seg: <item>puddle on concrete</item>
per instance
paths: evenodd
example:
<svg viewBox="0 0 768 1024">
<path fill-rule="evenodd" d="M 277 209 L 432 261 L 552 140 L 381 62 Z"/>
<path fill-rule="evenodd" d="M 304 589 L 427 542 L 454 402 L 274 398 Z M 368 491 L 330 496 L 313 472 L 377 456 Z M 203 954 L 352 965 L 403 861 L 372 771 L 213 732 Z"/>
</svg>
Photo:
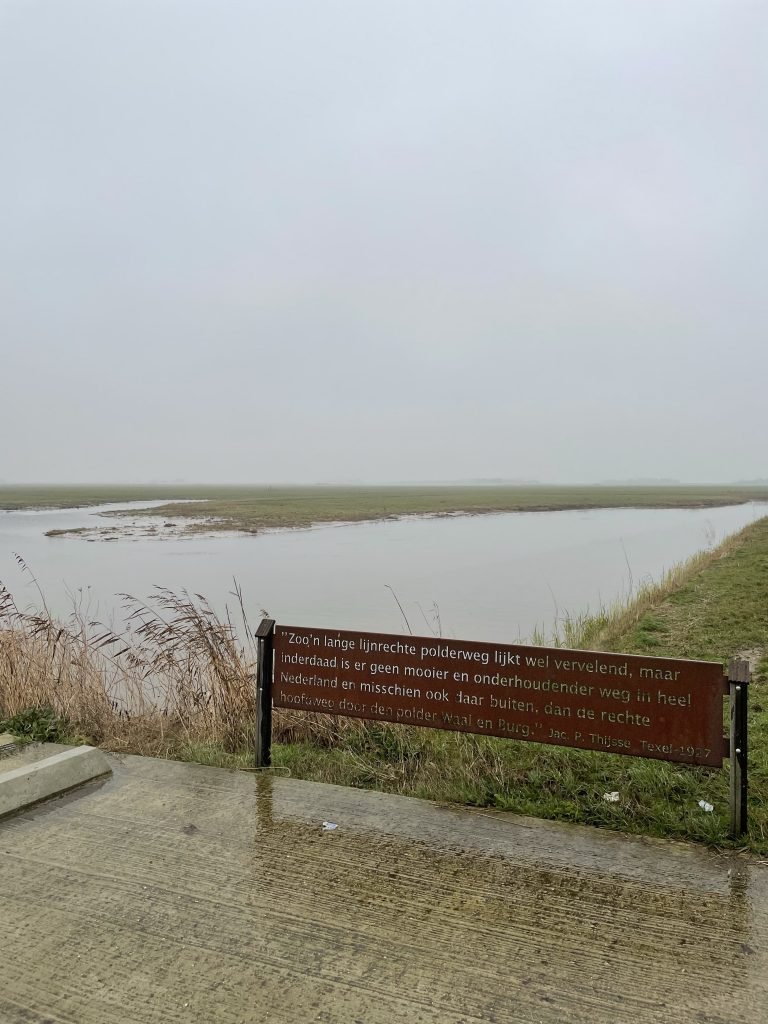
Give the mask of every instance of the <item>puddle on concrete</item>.
<svg viewBox="0 0 768 1024">
<path fill-rule="evenodd" d="M 537 846 L 516 857 L 502 851 L 503 832 L 515 827 L 493 815 L 491 830 L 466 837 L 474 815 L 448 811 L 442 822 L 421 804 L 409 801 L 399 820 L 393 820 L 391 802 L 383 800 L 380 817 L 372 807 L 362 828 L 354 815 L 346 828 L 342 819 L 332 835 L 325 834 L 320 821 L 303 821 L 298 788 L 282 779 L 258 778 L 255 872 L 280 873 L 288 889 L 295 872 L 303 887 L 325 895 L 321 920 L 331 919 L 346 932 L 377 925 L 377 918 L 394 914 L 399 935 L 418 937 L 427 921 L 473 921 L 489 943 L 503 939 L 504 951 L 517 950 L 511 964 L 496 965 L 513 976 L 531 1007 L 560 1005 L 561 1020 L 570 1020 L 575 1005 L 589 1006 L 598 990 L 618 1004 L 667 1013 L 673 1008 L 700 1015 L 689 1019 L 734 1021 L 733 992 L 748 990 L 756 959 L 765 964 L 757 948 L 765 939 L 764 924 L 753 929 L 749 862 L 739 857 L 721 858 L 677 844 L 639 844 L 617 837 L 579 835 L 581 852 L 569 851 L 568 828 L 533 829 Z M 468 949 L 467 961 L 453 965 L 455 985 L 471 984 L 476 962 Z M 584 846 L 602 845 L 600 871 L 583 862 Z M 455 941 L 449 927 L 431 946 L 431 954 Z M 643 977 L 642 992 L 627 980 Z"/>
</svg>

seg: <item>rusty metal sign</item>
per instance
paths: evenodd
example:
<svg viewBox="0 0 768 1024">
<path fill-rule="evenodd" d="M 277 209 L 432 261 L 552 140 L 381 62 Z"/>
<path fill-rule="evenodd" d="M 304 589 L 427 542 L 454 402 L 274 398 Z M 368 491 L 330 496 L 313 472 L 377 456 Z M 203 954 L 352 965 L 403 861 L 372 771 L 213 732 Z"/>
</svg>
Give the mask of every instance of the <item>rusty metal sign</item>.
<svg viewBox="0 0 768 1024">
<path fill-rule="evenodd" d="M 279 707 L 501 737 L 701 765 L 721 766 L 724 754 L 723 725 L 724 672 L 718 663 L 420 637 L 285 626 L 275 627 L 272 704 Z"/>
</svg>

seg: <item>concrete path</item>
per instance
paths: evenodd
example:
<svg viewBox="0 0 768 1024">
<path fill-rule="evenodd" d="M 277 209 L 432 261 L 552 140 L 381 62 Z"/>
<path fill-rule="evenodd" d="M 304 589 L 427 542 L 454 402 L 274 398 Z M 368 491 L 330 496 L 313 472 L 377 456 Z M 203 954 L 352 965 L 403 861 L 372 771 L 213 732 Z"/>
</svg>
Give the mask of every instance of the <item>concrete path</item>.
<svg viewBox="0 0 768 1024">
<path fill-rule="evenodd" d="M 727 858 L 682 845 L 628 839 L 603 832 L 487 813 L 448 809 L 405 798 L 142 758 L 112 758 L 113 776 L 0 823 L 0 1021 L 4 1024 L 214 1024 L 323 1022 L 327 1024 L 451 1024 L 480 1021 L 528 1024 L 763 1024 L 768 1018 L 768 868 L 746 858 Z"/>
</svg>

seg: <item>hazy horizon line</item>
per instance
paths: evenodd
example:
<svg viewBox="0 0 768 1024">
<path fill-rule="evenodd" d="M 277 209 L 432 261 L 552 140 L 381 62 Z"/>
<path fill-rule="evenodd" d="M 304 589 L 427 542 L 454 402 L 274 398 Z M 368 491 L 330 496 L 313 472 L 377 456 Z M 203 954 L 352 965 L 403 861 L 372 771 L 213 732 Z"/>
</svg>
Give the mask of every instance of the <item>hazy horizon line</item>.
<svg viewBox="0 0 768 1024">
<path fill-rule="evenodd" d="M 0 488 L 45 487 L 52 488 L 75 487 L 138 487 L 167 488 L 177 486 L 187 488 L 198 488 L 349 487 L 374 488 L 378 487 L 457 486 L 575 487 L 646 486 L 661 487 L 665 486 L 704 487 L 728 486 L 749 487 L 768 487 L 768 478 L 758 478 L 731 480 L 687 480 L 676 478 L 633 477 L 629 478 L 606 478 L 597 480 L 564 481 L 495 477 L 447 479 L 399 479 L 376 481 L 353 479 L 335 479 L 306 481 L 286 480 L 252 481 L 156 480 L 132 480 L 6 481 L 0 480 Z"/>
</svg>

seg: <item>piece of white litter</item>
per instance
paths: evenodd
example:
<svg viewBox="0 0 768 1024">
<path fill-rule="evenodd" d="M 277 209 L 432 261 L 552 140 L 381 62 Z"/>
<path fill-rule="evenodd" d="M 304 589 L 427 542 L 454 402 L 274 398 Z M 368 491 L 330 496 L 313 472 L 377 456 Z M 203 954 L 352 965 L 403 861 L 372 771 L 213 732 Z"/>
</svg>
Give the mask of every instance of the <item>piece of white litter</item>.
<svg viewBox="0 0 768 1024">
<path fill-rule="evenodd" d="M 328 821 L 322 821 L 322 827 L 324 831 L 330 831 L 334 830 L 338 828 L 338 824 Z"/>
<path fill-rule="evenodd" d="M 699 800 L 698 805 L 706 812 L 713 812 L 714 808 L 713 804 L 710 803 L 704 800 Z"/>
<path fill-rule="evenodd" d="M 604 801 L 614 803 L 618 802 L 620 798 L 620 795 L 618 791 L 608 793 L 604 793 L 603 796 Z"/>
</svg>

